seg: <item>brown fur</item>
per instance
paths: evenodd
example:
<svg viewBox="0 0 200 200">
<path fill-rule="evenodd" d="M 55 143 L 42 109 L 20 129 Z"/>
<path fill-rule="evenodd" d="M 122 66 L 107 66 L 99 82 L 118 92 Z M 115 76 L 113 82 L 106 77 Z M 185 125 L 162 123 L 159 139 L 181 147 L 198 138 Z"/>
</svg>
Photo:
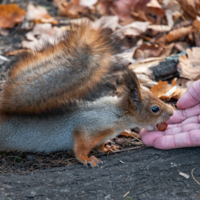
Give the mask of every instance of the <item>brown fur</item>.
<svg viewBox="0 0 200 200">
<path fill-rule="evenodd" d="M 86 21 L 79 26 L 73 26 L 70 32 L 65 36 L 64 40 L 53 46 L 49 45 L 39 52 L 27 53 L 23 55 L 20 61 L 10 70 L 10 74 L 8 78 L 8 83 L 5 85 L 3 94 L 0 105 L 0 111 L 5 113 L 30 114 L 40 114 L 57 108 L 73 100 L 81 99 L 101 81 L 104 74 L 108 72 L 111 64 L 110 57 L 114 52 L 115 45 L 111 40 L 110 36 L 106 34 L 106 31 L 101 26 L 95 29 L 94 29 L 90 23 Z"/>
</svg>

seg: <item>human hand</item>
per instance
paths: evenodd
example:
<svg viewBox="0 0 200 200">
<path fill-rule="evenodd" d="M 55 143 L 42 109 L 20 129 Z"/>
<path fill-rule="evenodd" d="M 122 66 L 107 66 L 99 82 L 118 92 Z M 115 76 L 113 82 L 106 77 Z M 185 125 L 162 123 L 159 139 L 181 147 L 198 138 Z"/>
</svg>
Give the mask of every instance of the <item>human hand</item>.
<svg viewBox="0 0 200 200">
<path fill-rule="evenodd" d="M 176 148 L 189 147 L 200 146 L 200 80 L 192 83 L 192 84 L 188 89 L 185 94 L 181 97 L 177 103 L 177 106 L 180 110 L 175 111 L 172 117 L 171 116 L 167 123 L 169 124 L 165 131 L 150 131 L 143 129 L 140 133 L 143 143 L 149 146 L 153 146 L 160 149 L 171 149 Z"/>
</svg>

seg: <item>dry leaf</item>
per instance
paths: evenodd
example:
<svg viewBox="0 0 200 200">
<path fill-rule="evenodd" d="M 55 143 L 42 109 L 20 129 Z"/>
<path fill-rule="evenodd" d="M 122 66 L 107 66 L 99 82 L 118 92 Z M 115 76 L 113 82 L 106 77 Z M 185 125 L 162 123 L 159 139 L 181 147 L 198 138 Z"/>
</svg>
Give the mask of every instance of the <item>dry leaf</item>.
<svg viewBox="0 0 200 200">
<path fill-rule="evenodd" d="M 168 92 L 171 88 L 172 87 L 168 85 L 167 81 L 159 81 L 157 85 L 152 87 L 151 90 L 152 94 L 153 93 L 159 98 L 164 94 Z"/>
<path fill-rule="evenodd" d="M 175 85 L 175 80 L 173 80 L 171 85 L 168 84 L 167 81 L 159 81 L 157 85 L 152 87 L 151 90 L 151 92 L 155 94 L 158 98 L 168 100 L 168 101 L 172 99 L 170 98 L 178 99 L 186 92 L 186 88 L 184 89 L 182 89 Z"/>
<path fill-rule="evenodd" d="M 177 40 L 182 37 L 185 36 L 189 35 L 190 33 L 194 31 L 194 28 L 191 26 L 187 27 L 182 27 L 174 30 L 170 32 L 165 36 L 162 37 L 157 40 L 156 39 L 156 43 L 171 42 Z"/>
<path fill-rule="evenodd" d="M 176 19 L 178 18 L 176 17 L 181 15 L 181 13 L 180 4 L 175 0 L 163 0 L 164 4 L 165 13 L 168 23 L 169 27 L 172 28 L 174 24 L 174 19 Z M 175 15 L 175 18 L 174 17 Z"/>
<path fill-rule="evenodd" d="M 175 42 L 174 48 L 178 50 L 180 52 L 185 52 L 188 47 L 189 49 L 189 44 L 185 42 L 177 42 L 176 44 Z"/>
<path fill-rule="evenodd" d="M 145 44 L 143 44 L 135 50 L 134 57 L 136 60 L 141 59 L 143 59 L 151 57 L 158 57 L 161 53 L 163 50 L 163 45 L 151 44 L 143 43 Z"/>
<path fill-rule="evenodd" d="M 36 24 L 33 30 L 32 31 L 27 33 L 26 36 L 28 40 L 29 41 L 22 41 L 22 47 L 25 48 L 31 49 L 33 50 L 37 50 L 37 51 L 43 48 L 43 45 L 46 40 L 47 42 L 51 44 L 54 44 L 60 41 L 65 30 L 62 30 L 62 28 L 54 27 L 53 28 L 51 24 L 45 23 L 47 24 Z M 47 39 L 48 37 L 48 40 Z"/>
<path fill-rule="evenodd" d="M 25 10 L 21 9 L 17 4 L 10 4 L 6 5 L 0 5 L 0 26 L 1 28 L 5 28 L 5 29 L 14 27 L 15 25 L 21 22 L 23 18 L 26 13 Z"/>
<path fill-rule="evenodd" d="M 143 33 L 147 30 L 149 23 L 150 22 L 134 22 L 128 25 L 119 27 L 119 29 L 114 33 L 121 39 L 122 39 L 126 36 L 133 37 L 137 36 Z"/>
<path fill-rule="evenodd" d="M 193 27 L 195 28 L 195 31 L 193 35 L 194 35 L 194 38 L 196 46 L 200 46 L 200 17 L 196 17 L 196 18 L 193 23 Z"/>
<path fill-rule="evenodd" d="M 36 23 L 45 23 L 58 24 L 58 21 L 56 20 L 48 14 L 47 10 L 43 7 L 39 6 L 35 7 L 34 5 L 30 4 L 29 4 L 27 8 L 27 12 L 25 17 L 27 21 L 34 21 Z"/>
<path fill-rule="evenodd" d="M 123 24 L 124 25 L 131 23 L 134 21 L 130 14 L 132 5 L 133 5 L 133 1 L 131 0 L 125 0 L 109 1 L 99 0 L 97 6 L 96 4 L 96 8 L 100 14 L 105 16 L 106 15 L 115 15 L 119 17 L 119 19 Z"/>
<path fill-rule="evenodd" d="M 190 18 L 194 19 L 197 17 L 195 16 L 200 16 L 199 9 L 200 9 L 199 0 L 198 1 L 192 0 L 176 0 L 180 3 L 181 7 L 183 10 Z"/>
<path fill-rule="evenodd" d="M 191 49 L 187 49 L 187 53 L 188 57 L 184 56 L 186 55 L 181 55 L 179 58 L 179 64 L 177 65 L 177 69 L 179 72 L 180 73 L 180 77 L 186 78 L 192 80 L 196 80 L 200 79 L 200 59 L 199 61 L 200 55 L 200 48 L 196 47 L 195 47 Z"/>
<path fill-rule="evenodd" d="M 171 27 L 167 25 L 149 25 L 148 28 L 149 29 L 151 30 L 153 35 L 157 35 L 159 33 L 166 32 L 170 31 Z"/>
<path fill-rule="evenodd" d="M 58 15 L 61 16 L 66 16 L 72 18 L 79 18 L 83 15 L 87 15 L 88 14 L 90 10 L 88 6 L 81 5 L 79 0 L 73 0 L 69 1 L 63 0 L 58 2 Z"/>
<path fill-rule="evenodd" d="M 152 87 L 158 84 L 157 83 L 157 82 L 152 80 L 148 75 L 141 73 L 137 73 L 137 76 L 141 85 L 145 87 L 150 89 Z"/>
<path fill-rule="evenodd" d="M 174 43 L 170 43 L 172 44 L 166 45 L 163 47 L 163 50 L 160 55 L 162 57 L 166 57 L 170 56 L 171 53 L 174 46 Z"/>
<path fill-rule="evenodd" d="M 164 17 L 165 13 L 165 12 L 158 2 L 157 0 L 140 0 L 139 2 L 138 0 L 135 6 L 135 11 L 143 11 L 143 15 L 145 15 L 148 20 L 149 21 L 150 21 L 156 24 L 160 24 L 161 19 Z M 145 21 L 147 21 L 146 19 Z"/>
</svg>

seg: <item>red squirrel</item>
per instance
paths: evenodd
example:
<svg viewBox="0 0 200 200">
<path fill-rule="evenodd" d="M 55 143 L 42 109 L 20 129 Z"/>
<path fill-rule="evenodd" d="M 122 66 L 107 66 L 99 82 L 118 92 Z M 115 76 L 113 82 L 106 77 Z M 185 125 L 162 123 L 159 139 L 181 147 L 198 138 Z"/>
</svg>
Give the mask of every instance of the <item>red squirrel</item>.
<svg viewBox="0 0 200 200">
<path fill-rule="evenodd" d="M 84 22 L 79 26 L 73 27 L 71 32 L 67 34 L 65 39 L 54 46 L 48 46 L 41 51 L 32 53 L 27 56 L 22 58 L 18 64 L 10 70 L 8 81 L 4 88 L 0 103 L 0 151 L 15 150 L 19 151 L 40 152 L 52 152 L 60 150 L 73 149 L 77 159 L 85 165 L 90 164 L 93 168 L 98 165 L 99 161 L 95 156 L 87 157 L 92 148 L 97 147 L 102 148 L 102 144 L 107 140 L 116 136 L 126 129 L 138 127 L 142 127 L 153 130 L 157 124 L 167 121 L 173 113 L 173 109 L 168 105 L 163 102 L 150 92 L 141 88 L 140 84 L 137 77 L 133 71 L 126 69 L 122 77 L 123 92 L 118 96 L 106 96 L 98 99 L 92 102 L 82 99 L 85 93 L 89 93 L 101 80 L 104 74 L 108 72 L 111 65 L 111 56 L 114 51 L 114 44 L 106 34 L 103 26 L 94 27 L 88 22 Z M 69 105 L 70 100 L 74 104 Z"/>
</svg>

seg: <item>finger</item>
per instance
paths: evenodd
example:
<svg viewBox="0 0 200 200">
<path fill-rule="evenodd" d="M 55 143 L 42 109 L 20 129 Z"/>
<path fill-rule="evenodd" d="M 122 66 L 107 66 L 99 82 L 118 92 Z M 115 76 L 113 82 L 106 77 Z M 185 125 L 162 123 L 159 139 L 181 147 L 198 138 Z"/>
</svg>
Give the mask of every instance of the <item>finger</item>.
<svg viewBox="0 0 200 200">
<path fill-rule="evenodd" d="M 199 130 L 199 135 L 200 133 L 200 124 L 196 123 L 190 123 L 188 124 L 183 126 L 177 127 L 171 129 L 167 129 L 164 133 L 164 135 L 172 135 L 179 134 L 185 132 L 187 132 L 195 130 Z"/>
<path fill-rule="evenodd" d="M 188 89 L 185 94 L 181 97 L 177 103 L 178 108 L 183 109 L 189 108 L 198 104 L 199 102 L 200 104 L 200 82 L 199 80 L 194 82 L 193 82 L 191 86 Z"/>
<path fill-rule="evenodd" d="M 161 149 L 165 149 L 165 150 L 169 149 L 178 148 L 189 147 L 200 146 L 200 130 L 194 130 L 192 131 L 186 132 L 174 135 L 166 135 L 162 137 L 157 138 L 152 145 L 156 148 Z"/>
<path fill-rule="evenodd" d="M 168 124 L 172 124 L 179 123 L 190 117 L 200 115 L 200 104 L 199 104 L 195 106 L 194 107 L 183 110 L 176 110 L 174 113 L 167 122 Z"/>
<path fill-rule="evenodd" d="M 190 123 L 192 127 L 194 123 L 195 124 L 198 124 L 196 125 L 200 124 L 200 114 L 199 116 L 195 116 L 187 118 L 187 119 L 180 123 L 174 124 L 169 124 L 167 128 L 167 129 L 171 129 L 170 130 L 178 127 L 182 127 L 186 125 L 190 125 Z"/>
</svg>

